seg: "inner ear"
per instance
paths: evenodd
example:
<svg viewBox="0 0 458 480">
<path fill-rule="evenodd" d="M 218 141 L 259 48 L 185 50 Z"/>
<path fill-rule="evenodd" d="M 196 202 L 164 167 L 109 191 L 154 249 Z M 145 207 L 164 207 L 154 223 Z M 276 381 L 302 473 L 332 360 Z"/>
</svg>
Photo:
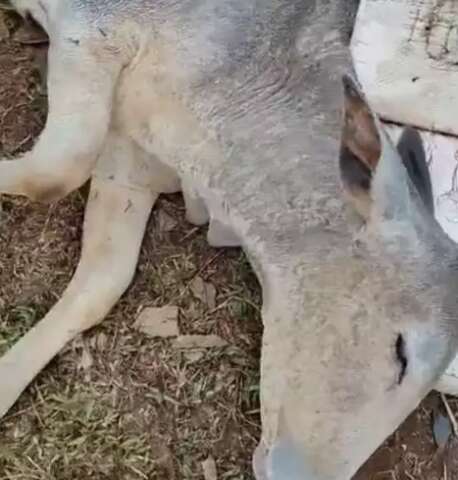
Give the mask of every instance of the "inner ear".
<svg viewBox="0 0 458 480">
<path fill-rule="evenodd" d="M 343 79 L 344 91 L 344 121 L 342 135 L 342 149 L 347 149 L 362 163 L 371 171 L 374 171 L 376 167 L 381 154 L 381 139 L 376 125 L 374 116 L 361 92 L 354 81 L 346 75 Z"/>
<path fill-rule="evenodd" d="M 346 75 L 343 79 L 344 91 L 344 113 L 339 163 L 341 178 L 344 190 L 356 211 L 365 219 L 369 216 L 371 203 L 370 190 L 372 175 L 376 168 L 381 155 L 381 141 L 374 117 L 365 99 L 354 81 Z"/>
<path fill-rule="evenodd" d="M 353 152 L 346 147 L 341 148 L 339 161 L 341 181 L 344 188 L 344 192 L 354 208 L 362 218 L 367 219 L 370 214 L 371 203 L 370 190 L 372 178 L 372 171 L 363 163 L 359 160 Z"/>
</svg>

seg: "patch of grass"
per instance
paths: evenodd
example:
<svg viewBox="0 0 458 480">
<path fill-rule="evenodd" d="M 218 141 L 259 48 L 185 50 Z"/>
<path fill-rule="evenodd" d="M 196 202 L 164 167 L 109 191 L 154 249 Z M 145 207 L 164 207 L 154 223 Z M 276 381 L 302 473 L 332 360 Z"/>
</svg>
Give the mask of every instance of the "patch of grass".
<svg viewBox="0 0 458 480">
<path fill-rule="evenodd" d="M 259 315 L 259 286 L 239 250 L 221 251 L 209 249 L 205 242 L 205 228 L 197 231 L 183 220 L 183 204 L 178 196 L 163 198 L 150 220 L 137 274 L 132 286 L 103 324 L 71 343 L 36 380 L 0 425 L 0 473 L 0 478 L 55 479 L 64 480 L 77 478 L 112 479 L 201 479 L 201 463 L 210 453 L 216 459 L 221 478 L 251 479 L 251 454 L 259 436 L 258 360 L 261 325 Z M 41 289 L 30 291 L 30 298 L 42 303 L 32 308 L 14 307 L 15 301 L 30 277 L 26 275 L 13 276 L 7 289 L 0 285 L 5 302 L 0 311 L 0 329 L 6 345 L 10 345 L 52 305 L 68 281 L 78 259 L 79 245 L 67 248 L 74 240 L 59 229 L 69 221 L 67 215 L 81 209 L 79 197 L 71 197 L 59 208 L 41 218 L 47 225 L 45 238 L 46 252 L 40 259 L 40 268 L 35 274 Z M 175 350 L 168 340 L 151 340 L 133 329 L 132 325 L 141 306 L 173 304 L 180 306 L 180 330 L 184 333 L 212 333 L 220 335 L 229 343 L 229 347 L 204 351 L 197 355 Z M 26 224 L 17 225 L 17 246 L 10 243 L 0 255 L 0 260 L 17 262 L 17 258 L 36 248 L 36 237 L 27 235 L 27 222 L 37 218 L 28 215 Z M 212 310 L 203 302 L 193 297 L 189 284 L 197 274 L 216 287 L 216 307 Z M 159 209 L 172 210 L 178 221 L 175 232 L 164 233 L 156 229 Z M 14 224 L 16 208 L 10 208 L 9 223 Z M 71 253 L 63 264 L 59 251 Z M 55 238 L 53 242 L 46 241 L 48 235 Z M 233 310 L 232 304 L 240 305 L 240 309 Z"/>
<path fill-rule="evenodd" d="M 135 415 L 126 413 L 118 409 L 118 405 L 105 396 L 82 387 L 75 391 L 69 390 L 50 394 L 33 408 L 33 414 L 24 415 L 14 418 L 14 427 L 8 429 L 2 443 L 0 454 L 0 471 L 4 471 L 4 478 L 33 478 L 46 480 L 62 478 L 150 478 L 157 471 L 158 451 L 152 448 L 151 432 L 138 428 Z"/>
<path fill-rule="evenodd" d="M 11 309 L 7 318 L 0 322 L 0 356 L 17 341 L 24 333 L 30 329 L 37 319 L 37 311 L 34 307 L 18 306 Z"/>
</svg>

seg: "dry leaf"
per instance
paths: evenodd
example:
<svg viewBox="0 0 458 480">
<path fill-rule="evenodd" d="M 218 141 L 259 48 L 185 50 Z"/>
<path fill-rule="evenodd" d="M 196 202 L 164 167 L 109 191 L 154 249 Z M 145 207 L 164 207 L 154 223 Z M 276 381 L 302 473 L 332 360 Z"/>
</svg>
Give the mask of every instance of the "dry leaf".
<svg viewBox="0 0 458 480">
<path fill-rule="evenodd" d="M 200 350 L 192 350 L 184 352 L 184 355 L 187 361 L 191 363 L 197 362 L 203 358 L 204 357 L 204 353 Z"/>
<path fill-rule="evenodd" d="M 226 346 L 227 342 L 220 337 L 216 335 L 181 335 L 175 340 L 173 344 L 174 348 L 179 349 L 199 349 L 216 348 L 220 348 Z"/>
<path fill-rule="evenodd" d="M 108 338 L 106 334 L 102 332 L 96 337 L 96 347 L 99 351 L 103 351 L 106 349 L 108 341 Z"/>
<path fill-rule="evenodd" d="M 33 60 L 37 70 L 40 76 L 41 85 L 43 94 L 47 92 L 47 81 L 48 63 L 48 59 L 47 48 L 35 48 L 33 54 Z"/>
<path fill-rule="evenodd" d="M 13 39 L 18 43 L 26 45 L 40 45 L 49 43 L 49 38 L 44 30 L 36 25 L 29 22 L 23 23 L 14 34 Z"/>
<path fill-rule="evenodd" d="M 103 332 L 100 332 L 100 333 L 91 337 L 88 342 L 91 349 L 97 351 L 104 351 L 107 347 L 108 339 L 107 335 Z"/>
<path fill-rule="evenodd" d="M 209 456 L 207 459 L 202 462 L 202 466 L 204 478 L 206 480 L 217 480 L 217 472 L 216 463 L 213 457 Z"/>
<path fill-rule="evenodd" d="M 163 307 L 149 307 L 142 310 L 133 327 L 151 337 L 159 337 L 164 338 L 177 336 L 179 335 L 178 322 L 178 307 L 174 306 L 167 306 Z"/>
<path fill-rule="evenodd" d="M 10 36 L 8 27 L 6 21 L 6 17 L 4 13 L 2 12 L 0 12 L 0 41 L 8 39 L 9 37 Z"/>
<path fill-rule="evenodd" d="M 206 304 L 212 311 L 216 306 L 216 289 L 213 284 L 204 281 L 200 276 L 196 276 L 191 283 L 190 287 L 192 292 L 194 296 L 202 302 Z"/>
<path fill-rule="evenodd" d="M 174 218 L 162 210 L 159 210 L 157 214 L 157 223 L 159 231 L 164 232 L 169 232 L 175 229 L 178 223 L 175 218 Z"/>
<path fill-rule="evenodd" d="M 92 356 L 89 350 L 86 346 L 83 346 L 81 357 L 79 362 L 78 363 L 78 368 L 80 369 L 87 370 L 93 365 L 94 361 Z"/>
</svg>

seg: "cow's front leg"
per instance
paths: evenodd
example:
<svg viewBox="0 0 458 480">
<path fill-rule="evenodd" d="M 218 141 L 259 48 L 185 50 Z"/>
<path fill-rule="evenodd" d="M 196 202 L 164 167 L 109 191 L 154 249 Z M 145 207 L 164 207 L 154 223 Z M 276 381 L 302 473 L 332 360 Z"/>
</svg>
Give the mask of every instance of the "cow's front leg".
<svg viewBox="0 0 458 480">
<path fill-rule="evenodd" d="M 104 48 L 103 43 L 97 49 L 84 39 L 64 39 L 51 42 L 48 58 L 49 64 L 48 80 L 49 112 L 45 128 L 32 150 L 11 161 L 0 158 L 0 193 L 27 196 L 33 200 L 44 201 L 56 201 L 80 186 L 89 178 L 104 145 L 111 117 L 113 91 L 121 68 L 121 59 L 108 50 L 103 54 Z"/>
<path fill-rule="evenodd" d="M 34 378 L 63 347 L 79 333 L 97 324 L 104 318 L 126 289 L 133 278 L 148 217 L 157 195 L 144 183 L 133 182 L 132 179 L 141 178 L 148 183 L 143 163 L 134 156 L 139 152 L 128 142 L 117 140 L 108 142 L 104 153 L 99 160 L 97 172 L 93 178 L 85 218 L 81 258 L 75 274 L 63 296 L 44 318 L 40 321 L 0 359 L 0 417 L 6 413 Z"/>
<path fill-rule="evenodd" d="M 182 189 L 186 210 L 186 220 L 195 225 L 200 226 L 206 224 L 209 220 L 209 213 L 204 201 L 192 185 L 191 181 L 183 180 L 182 183 Z"/>
</svg>

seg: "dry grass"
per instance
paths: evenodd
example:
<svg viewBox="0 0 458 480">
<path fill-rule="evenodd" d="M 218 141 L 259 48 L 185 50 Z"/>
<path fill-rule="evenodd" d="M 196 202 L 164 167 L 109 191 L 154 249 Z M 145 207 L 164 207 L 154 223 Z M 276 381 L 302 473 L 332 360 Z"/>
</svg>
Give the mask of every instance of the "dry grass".
<svg viewBox="0 0 458 480">
<path fill-rule="evenodd" d="M 152 217 L 142 254 L 141 264 L 133 286 L 103 325 L 71 344 L 38 379 L 3 424 L 0 468 L 5 470 L 5 478 L 69 479 L 74 478 L 145 478 L 174 479 L 201 478 L 200 462 L 211 453 L 221 466 L 221 478 L 248 478 L 250 455 L 258 435 L 257 346 L 260 325 L 257 310 L 251 306 L 259 303 L 259 290 L 242 254 L 237 251 L 221 254 L 205 247 L 203 233 L 180 221 L 174 231 L 161 234 L 155 227 L 157 212 Z M 13 272 L 24 263 L 35 266 L 26 277 L 35 277 L 37 288 L 24 295 L 23 276 L 11 282 L 11 296 L 2 296 L 7 306 L 1 312 L 0 338 L 12 342 L 49 307 L 61 292 L 77 260 L 78 242 L 63 235 L 37 248 L 35 235 L 30 235 L 30 241 L 14 248 Z M 208 351 L 197 355 L 172 349 L 168 341 L 152 341 L 131 328 L 140 306 L 174 304 L 180 307 L 180 330 L 185 333 L 217 333 L 229 342 L 229 348 Z M 47 221 L 49 233 L 65 229 L 65 219 L 81 220 L 81 199 L 77 195 L 62 203 L 53 213 L 42 217 L 33 215 L 5 230 L 41 233 Z M 187 283 L 197 272 L 217 287 L 217 307 L 212 312 L 190 294 Z M 164 199 L 160 208 L 173 210 L 181 216 L 183 206 L 175 199 Z M 25 260 L 33 249 L 40 258 L 37 262 Z M 8 218 L 15 217 L 21 206 L 15 204 Z M 7 247 L 2 254 L 12 256 Z M 184 243 L 179 239 L 186 235 L 188 239 Z M 153 248 L 159 241 L 163 248 Z"/>
</svg>

